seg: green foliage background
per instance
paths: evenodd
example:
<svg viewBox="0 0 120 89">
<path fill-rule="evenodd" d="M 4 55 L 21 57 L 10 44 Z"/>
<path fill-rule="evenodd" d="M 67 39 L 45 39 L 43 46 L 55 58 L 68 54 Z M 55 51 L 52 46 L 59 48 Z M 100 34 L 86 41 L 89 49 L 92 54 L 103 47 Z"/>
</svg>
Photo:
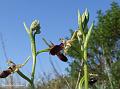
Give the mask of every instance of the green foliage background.
<svg viewBox="0 0 120 89">
<path fill-rule="evenodd" d="M 120 61 L 120 46 L 118 47 L 115 46 L 119 44 L 120 44 L 120 7 L 118 3 L 114 2 L 112 2 L 111 5 L 110 9 L 109 9 L 104 12 L 103 13 L 100 9 L 97 13 L 98 14 L 97 19 L 99 21 L 95 22 L 95 24 L 94 29 L 92 35 L 90 39 L 91 39 L 89 43 L 88 55 L 89 61 L 88 60 L 89 68 L 89 73 L 94 73 L 98 74 L 98 78 L 97 76 L 98 81 L 93 85 L 92 84 L 91 89 L 119 89 L 120 87 L 120 82 L 119 77 L 120 79 L 120 72 L 119 74 L 120 69 L 119 65 Z M 76 80 L 76 81 L 71 81 L 73 85 L 74 86 L 75 86 L 77 80 L 79 71 L 81 68 L 81 75 L 83 74 L 83 70 L 81 64 L 81 57 L 79 49 L 79 42 L 77 41 L 75 41 L 73 45 L 69 50 L 68 54 L 69 56 L 74 58 L 75 60 L 69 65 L 70 67 L 71 68 L 67 69 L 69 73 L 69 76 L 72 77 L 72 80 Z M 71 37 L 74 31 L 72 29 L 71 32 Z"/>
</svg>

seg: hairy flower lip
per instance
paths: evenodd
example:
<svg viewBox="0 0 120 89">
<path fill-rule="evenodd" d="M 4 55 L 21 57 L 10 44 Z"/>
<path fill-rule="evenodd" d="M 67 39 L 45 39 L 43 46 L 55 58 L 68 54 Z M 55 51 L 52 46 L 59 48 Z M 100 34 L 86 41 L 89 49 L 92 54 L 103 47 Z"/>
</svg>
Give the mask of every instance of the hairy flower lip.
<svg viewBox="0 0 120 89">
<path fill-rule="evenodd" d="M 9 69 L 2 71 L 0 74 L 0 78 L 5 78 L 9 75 L 11 74 L 11 69 Z"/>
<path fill-rule="evenodd" d="M 65 62 L 69 61 L 68 60 L 66 56 L 62 53 L 57 53 L 58 58 L 62 61 Z"/>
<path fill-rule="evenodd" d="M 8 76 L 13 72 L 14 72 L 15 68 L 16 70 L 16 65 L 14 63 L 13 65 L 9 66 L 7 70 L 4 70 L 0 72 L 0 78 L 6 78 Z"/>
<path fill-rule="evenodd" d="M 9 66 L 7 70 L 4 70 L 0 72 L 0 78 L 5 78 L 11 74 L 18 71 L 19 69 L 22 65 L 21 64 L 19 65 L 20 64 L 17 65 L 12 62 L 11 61 L 12 65 L 10 66 Z"/>
<path fill-rule="evenodd" d="M 53 55 L 55 55 L 63 49 L 64 45 L 62 42 L 60 45 L 55 45 L 51 46 L 50 50 L 50 54 Z"/>
<path fill-rule="evenodd" d="M 54 56 L 57 55 L 57 56 L 61 61 L 66 62 L 68 61 L 67 57 L 62 53 L 61 54 L 61 50 L 65 49 L 64 48 L 64 43 L 60 43 L 62 44 L 56 45 L 52 44 L 54 45 L 50 47 L 50 52 L 49 53 Z"/>
</svg>

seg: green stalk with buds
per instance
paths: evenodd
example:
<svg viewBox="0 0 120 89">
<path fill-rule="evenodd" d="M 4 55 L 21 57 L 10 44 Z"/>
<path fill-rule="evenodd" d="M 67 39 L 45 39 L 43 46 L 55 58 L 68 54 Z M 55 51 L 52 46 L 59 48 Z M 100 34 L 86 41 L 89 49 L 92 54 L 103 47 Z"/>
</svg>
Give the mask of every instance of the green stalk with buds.
<svg viewBox="0 0 120 89">
<path fill-rule="evenodd" d="M 88 60 L 87 55 L 88 45 L 89 39 L 91 35 L 93 26 L 93 22 L 90 28 L 89 27 L 89 31 L 87 26 L 89 19 L 89 14 L 87 10 L 87 8 L 84 13 L 83 12 L 82 17 L 79 12 L 78 10 L 78 22 L 79 28 L 78 29 L 77 36 L 78 40 L 81 46 L 81 51 L 83 54 L 82 59 L 84 62 L 84 67 L 83 65 L 84 70 L 83 68 L 84 72 L 84 75 L 81 79 L 78 85 L 79 85 L 78 88 L 78 89 L 82 89 L 82 87 L 84 82 L 84 88 L 87 89 L 88 89 L 88 73 L 89 75 L 87 63 Z"/>
<path fill-rule="evenodd" d="M 13 61 L 9 60 L 8 62 L 9 66 L 8 69 L 4 70 L 5 71 L 0 72 L 0 78 L 5 78 L 11 74 L 15 72 L 16 72 L 24 79 L 29 82 L 29 84 L 31 88 L 31 89 L 35 89 L 34 82 L 35 76 L 35 72 L 36 66 L 37 58 L 36 58 L 38 54 L 45 52 L 48 52 L 50 49 L 49 48 L 47 49 L 37 51 L 36 49 L 36 45 L 35 38 L 37 34 L 40 34 L 40 25 L 38 20 L 34 20 L 36 21 L 33 21 L 29 29 L 28 27 L 27 27 L 25 23 L 24 22 L 24 26 L 26 30 L 26 31 L 28 34 L 30 39 L 31 45 L 32 57 L 33 61 L 32 68 L 31 78 L 27 77 L 24 73 L 19 70 L 21 67 L 25 66 L 25 65 L 28 61 L 30 58 L 30 56 L 27 58 L 23 64 L 15 64 Z"/>
<path fill-rule="evenodd" d="M 29 83 L 31 87 L 31 89 L 35 89 L 34 82 L 35 77 L 35 73 L 37 58 L 36 60 L 37 55 L 44 52 L 48 52 L 49 50 L 50 49 L 46 49 L 37 51 L 36 49 L 36 45 L 35 38 L 37 34 L 40 34 L 40 25 L 38 20 L 34 20 L 36 21 L 33 21 L 30 27 L 30 29 L 29 29 L 24 22 L 24 26 L 26 30 L 26 31 L 28 34 L 30 39 L 31 45 L 32 57 L 33 61 L 32 68 L 31 78 L 27 77 L 24 73 L 19 70 L 19 69 L 25 65 L 28 61 L 30 58 L 30 56 L 27 58 L 23 64 L 15 64 L 13 61 L 9 60 L 8 62 L 9 66 L 8 69 L 4 70 L 5 71 L 0 72 L 0 78 L 5 78 L 11 74 L 15 72 L 16 72 L 24 79 L 29 82 Z"/>
<path fill-rule="evenodd" d="M 34 20 L 36 21 L 33 21 L 30 27 L 30 29 L 27 27 L 25 23 L 24 22 L 24 26 L 29 36 L 31 43 L 31 48 L 33 61 L 32 70 L 31 77 L 30 81 L 31 80 L 30 84 L 32 89 L 34 89 L 35 88 L 34 83 L 35 71 L 36 67 L 36 63 L 37 59 L 36 60 L 37 55 L 44 52 L 48 52 L 49 50 L 50 49 L 41 50 L 37 52 L 36 49 L 36 45 L 35 38 L 37 34 L 40 34 L 40 25 L 38 20 Z"/>
</svg>

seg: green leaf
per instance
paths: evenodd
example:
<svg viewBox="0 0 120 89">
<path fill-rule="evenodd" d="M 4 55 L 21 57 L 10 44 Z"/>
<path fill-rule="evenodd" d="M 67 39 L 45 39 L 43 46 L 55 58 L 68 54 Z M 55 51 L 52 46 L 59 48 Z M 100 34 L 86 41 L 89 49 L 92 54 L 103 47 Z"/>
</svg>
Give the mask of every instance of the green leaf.
<svg viewBox="0 0 120 89">
<path fill-rule="evenodd" d="M 85 43 L 84 44 L 84 48 L 87 48 L 88 42 L 92 32 L 93 26 L 94 26 L 93 23 L 92 23 L 90 28 L 86 36 Z"/>
</svg>

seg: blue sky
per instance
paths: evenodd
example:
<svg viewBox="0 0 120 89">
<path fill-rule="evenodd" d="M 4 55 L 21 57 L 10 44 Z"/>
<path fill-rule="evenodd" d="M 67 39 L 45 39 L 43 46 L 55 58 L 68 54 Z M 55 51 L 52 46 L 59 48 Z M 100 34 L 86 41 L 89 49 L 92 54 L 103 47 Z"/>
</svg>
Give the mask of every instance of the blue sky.
<svg viewBox="0 0 120 89">
<path fill-rule="evenodd" d="M 87 7 L 90 14 L 90 19 L 89 23 L 90 23 L 95 20 L 97 15 L 96 12 L 100 9 L 104 11 L 110 7 L 110 2 L 111 4 L 112 0 L 1 0 L 0 3 L 0 33 L 2 33 L 4 41 L 7 54 L 8 57 L 12 59 L 16 63 L 23 63 L 26 57 L 30 55 L 31 55 L 30 43 L 29 38 L 24 28 L 23 23 L 24 22 L 26 22 L 27 26 L 30 26 L 31 22 L 35 19 L 37 19 L 40 21 L 41 29 L 41 34 L 36 37 L 37 47 L 38 50 L 43 49 L 47 47 L 41 39 L 43 37 L 44 37 L 49 41 L 51 41 L 57 44 L 59 44 L 59 38 L 68 36 L 70 35 L 69 30 L 70 29 L 76 29 L 77 27 L 77 10 L 79 9 L 81 13 L 86 9 Z M 40 54 L 37 58 L 38 59 L 36 72 L 37 76 L 38 76 L 44 72 L 48 74 L 53 72 L 53 70 L 49 62 L 49 53 L 42 53 L 44 54 Z M 51 57 L 56 67 L 61 74 L 65 73 L 64 69 L 69 65 L 66 63 L 62 62 L 55 57 Z M 2 47 L 1 43 L 0 46 L 0 66 L 1 70 L 5 69 L 7 66 Z M 25 75 L 30 75 L 31 67 L 32 63 L 32 59 L 31 59 L 26 66 L 21 69 L 27 74 Z M 120 5 L 120 0 L 113 0 L 119 2 Z M 73 59 L 68 59 L 71 60 Z"/>
</svg>

